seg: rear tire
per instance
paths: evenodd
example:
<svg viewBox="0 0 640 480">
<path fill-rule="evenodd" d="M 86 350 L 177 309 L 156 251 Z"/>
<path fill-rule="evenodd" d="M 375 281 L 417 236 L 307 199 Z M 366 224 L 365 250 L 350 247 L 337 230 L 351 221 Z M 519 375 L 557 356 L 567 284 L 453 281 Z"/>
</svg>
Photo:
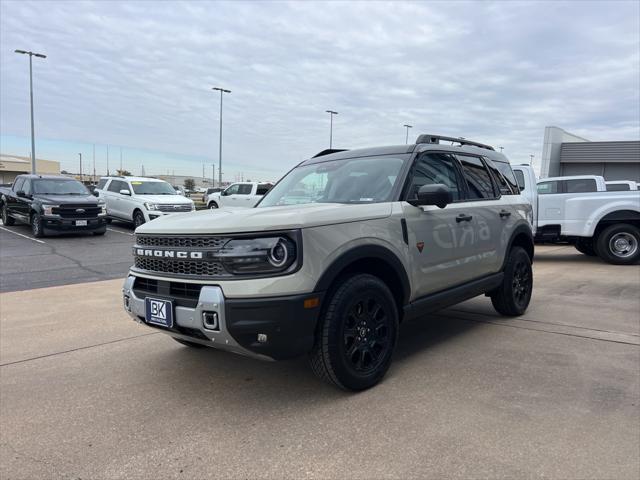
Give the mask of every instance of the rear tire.
<svg viewBox="0 0 640 480">
<path fill-rule="evenodd" d="M 531 298 L 533 283 L 533 278 L 531 264 L 531 260 L 525 250 L 520 247 L 513 247 L 509 253 L 504 271 L 504 277 L 502 285 L 495 291 L 491 295 L 491 301 L 496 311 L 502 315 L 509 316 L 518 316 L 523 314 L 526 310 L 529 304 Z"/>
<path fill-rule="evenodd" d="M 15 224 L 15 220 L 8 214 L 6 204 L 2 204 L 2 206 L 1 217 L 4 225 L 7 226 L 11 226 Z"/>
<path fill-rule="evenodd" d="M 628 265 L 636 263 L 640 260 L 640 229 L 633 225 L 621 223 L 609 226 L 599 234 L 596 241 L 597 251 L 600 257 L 605 261 L 611 264 L 620 265 Z"/>
<path fill-rule="evenodd" d="M 41 216 L 37 213 L 32 213 L 30 222 L 33 236 L 37 238 L 40 238 L 44 236 Z"/>
<path fill-rule="evenodd" d="M 133 218 L 134 228 L 136 228 L 142 225 L 146 222 L 144 216 L 142 212 L 138 210 L 136 210 L 133 215 Z"/>
<path fill-rule="evenodd" d="M 391 363 L 398 335 L 398 315 L 396 303 L 389 289 L 383 281 L 376 277 L 368 274 L 358 274 L 344 280 L 327 300 L 325 308 L 320 320 L 316 341 L 310 356 L 310 362 L 313 372 L 323 380 L 345 390 L 360 391 L 376 385 L 385 375 Z"/>
<path fill-rule="evenodd" d="M 587 238 L 581 237 L 576 240 L 574 247 L 581 253 L 588 256 L 597 256 L 597 253 L 595 249 L 595 242 L 593 238 Z"/>
<path fill-rule="evenodd" d="M 191 348 L 195 348 L 199 349 L 202 348 L 206 348 L 205 345 L 200 344 L 172 337 L 175 341 L 183 345 Z"/>
</svg>

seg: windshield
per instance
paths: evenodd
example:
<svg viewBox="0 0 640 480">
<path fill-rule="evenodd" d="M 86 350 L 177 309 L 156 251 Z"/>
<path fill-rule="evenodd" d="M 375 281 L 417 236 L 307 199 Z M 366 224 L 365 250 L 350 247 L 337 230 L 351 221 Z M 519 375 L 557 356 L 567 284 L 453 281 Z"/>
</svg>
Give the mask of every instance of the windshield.
<svg viewBox="0 0 640 480">
<path fill-rule="evenodd" d="M 130 181 L 135 194 L 140 195 L 177 195 L 176 190 L 172 186 L 165 182 L 160 182 L 156 181 L 152 182 L 144 181 Z"/>
<path fill-rule="evenodd" d="M 365 157 L 330 161 L 298 167 L 293 170 L 268 192 L 257 207 L 263 207 L 312 203 L 345 203 L 349 204 L 364 203 L 377 203 L 390 201 L 393 190 L 398 178 L 400 170 L 407 155 L 393 156 Z"/>
<path fill-rule="evenodd" d="M 76 180 L 60 179 L 39 179 L 33 181 L 33 194 L 47 194 L 70 195 L 86 195 L 90 193 L 83 184 Z"/>
</svg>

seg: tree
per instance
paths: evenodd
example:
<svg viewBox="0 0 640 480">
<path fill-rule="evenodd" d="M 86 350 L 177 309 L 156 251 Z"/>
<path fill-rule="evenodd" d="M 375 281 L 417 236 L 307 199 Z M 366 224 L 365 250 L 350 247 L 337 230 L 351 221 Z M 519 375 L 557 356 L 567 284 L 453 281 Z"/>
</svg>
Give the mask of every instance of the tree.
<svg viewBox="0 0 640 480">
<path fill-rule="evenodd" d="M 195 183 L 194 179 L 190 178 L 188 178 L 184 180 L 184 186 L 185 190 L 193 191 L 195 188 Z"/>
<path fill-rule="evenodd" d="M 124 169 L 119 169 L 116 171 L 118 176 L 131 176 L 131 172 L 128 171 Z"/>
</svg>

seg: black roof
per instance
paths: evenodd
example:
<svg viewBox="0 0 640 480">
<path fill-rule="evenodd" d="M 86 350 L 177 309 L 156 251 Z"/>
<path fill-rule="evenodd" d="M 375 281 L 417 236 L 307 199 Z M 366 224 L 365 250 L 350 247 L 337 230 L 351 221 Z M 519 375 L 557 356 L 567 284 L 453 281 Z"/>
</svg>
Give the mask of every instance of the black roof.
<svg viewBox="0 0 640 480">
<path fill-rule="evenodd" d="M 416 146 L 415 144 L 409 144 L 407 145 L 400 145 L 388 146 L 372 147 L 357 149 L 339 151 L 335 153 L 326 154 L 314 157 L 301 163 L 300 165 L 307 165 L 321 163 L 328 161 L 369 156 L 394 155 L 412 153 Z"/>
</svg>

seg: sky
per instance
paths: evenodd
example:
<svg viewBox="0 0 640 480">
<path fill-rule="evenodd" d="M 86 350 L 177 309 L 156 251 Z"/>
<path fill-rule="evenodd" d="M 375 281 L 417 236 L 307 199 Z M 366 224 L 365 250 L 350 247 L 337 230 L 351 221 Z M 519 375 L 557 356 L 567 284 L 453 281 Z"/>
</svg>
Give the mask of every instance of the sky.
<svg viewBox="0 0 640 480">
<path fill-rule="evenodd" d="M 46 60 L 34 58 L 36 157 L 61 161 L 63 170 L 78 171 L 78 152 L 91 165 L 94 147 L 98 173 L 105 172 L 107 144 L 111 169 L 119 166 L 122 147 L 124 168 L 138 175 L 143 164 L 147 174 L 202 175 L 203 164 L 209 177 L 214 162 L 217 173 L 220 95 L 210 89 L 216 85 L 230 90 L 223 103 L 223 179 L 275 180 L 298 163 L 329 146 L 329 109 L 337 111 L 333 126 L 333 148 L 351 148 L 405 143 L 405 124 L 411 124 L 410 142 L 421 132 L 462 137 L 501 147 L 513 163 L 540 162 L 545 125 L 555 125 L 591 140 L 636 140 L 640 138 L 640 1 L 367 2 L 102 2 L 0 1 L 0 151 L 5 154 L 30 155 L 28 57 L 14 53 L 15 48 L 45 53 Z"/>
</svg>

